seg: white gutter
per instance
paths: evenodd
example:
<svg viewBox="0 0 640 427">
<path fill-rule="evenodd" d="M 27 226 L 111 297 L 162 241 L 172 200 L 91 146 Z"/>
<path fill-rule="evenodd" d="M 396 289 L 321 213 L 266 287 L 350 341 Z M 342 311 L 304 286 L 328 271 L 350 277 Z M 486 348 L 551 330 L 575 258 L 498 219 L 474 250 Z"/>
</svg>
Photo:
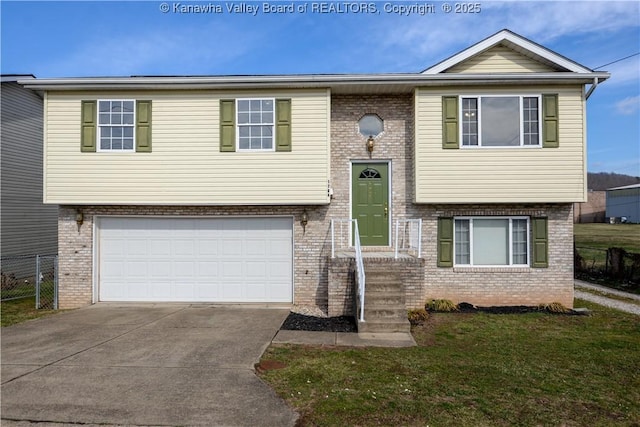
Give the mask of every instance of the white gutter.
<svg viewBox="0 0 640 427">
<path fill-rule="evenodd" d="M 558 84 L 567 83 L 588 84 L 594 81 L 603 81 L 610 77 L 610 73 L 602 72 L 581 73 L 567 72 L 553 72 L 549 73 L 514 73 L 492 74 L 446 74 L 432 75 L 414 74 L 313 75 L 230 76 L 182 77 L 143 77 L 77 78 L 26 79 L 18 82 L 28 88 L 36 90 L 79 90 L 112 89 L 217 89 L 299 88 L 338 87 L 353 85 L 374 86 L 395 85 L 411 87 L 422 86 L 439 86 L 451 84 L 466 85 L 486 84 L 553 83 Z"/>
<path fill-rule="evenodd" d="M 585 100 L 588 100 L 591 95 L 597 87 L 599 83 L 599 79 L 596 77 L 594 77 L 592 84 L 585 96 Z"/>
</svg>

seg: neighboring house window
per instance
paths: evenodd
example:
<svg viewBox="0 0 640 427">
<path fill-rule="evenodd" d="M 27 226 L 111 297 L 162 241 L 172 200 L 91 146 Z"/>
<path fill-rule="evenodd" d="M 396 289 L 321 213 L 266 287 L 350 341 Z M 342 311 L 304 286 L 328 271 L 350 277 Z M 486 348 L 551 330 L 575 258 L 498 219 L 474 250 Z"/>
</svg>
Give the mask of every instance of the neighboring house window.
<svg viewBox="0 0 640 427">
<path fill-rule="evenodd" d="M 275 99 L 237 99 L 238 150 L 259 150 L 274 151 L 274 146 Z"/>
<path fill-rule="evenodd" d="M 454 222 L 454 264 L 460 266 L 529 266 L 529 217 L 455 217 Z"/>
<path fill-rule="evenodd" d="M 98 129 L 99 151 L 133 151 L 135 146 L 134 142 L 135 128 L 135 100 L 98 100 Z"/>
<path fill-rule="evenodd" d="M 461 96 L 461 138 L 463 147 L 507 147 L 540 146 L 541 123 L 540 118 L 540 96 L 476 96 L 472 97 Z"/>
</svg>

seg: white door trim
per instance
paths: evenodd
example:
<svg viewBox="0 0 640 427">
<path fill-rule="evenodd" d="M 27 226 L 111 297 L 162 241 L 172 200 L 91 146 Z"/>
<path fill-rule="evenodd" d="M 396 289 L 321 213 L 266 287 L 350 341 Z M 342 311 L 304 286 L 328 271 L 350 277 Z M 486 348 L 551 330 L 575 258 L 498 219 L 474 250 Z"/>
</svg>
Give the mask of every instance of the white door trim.
<svg viewBox="0 0 640 427">
<path fill-rule="evenodd" d="M 353 212 L 353 165 L 358 164 L 371 163 L 386 164 L 388 172 L 388 195 L 387 193 L 389 211 L 388 214 L 388 239 L 387 246 L 392 247 L 393 238 L 392 233 L 393 229 L 392 225 L 393 221 L 392 188 L 392 159 L 356 159 L 354 160 L 350 160 L 349 165 L 349 210 L 348 215 L 351 219 Z M 349 235 L 349 241 L 352 242 L 352 237 Z"/>
</svg>

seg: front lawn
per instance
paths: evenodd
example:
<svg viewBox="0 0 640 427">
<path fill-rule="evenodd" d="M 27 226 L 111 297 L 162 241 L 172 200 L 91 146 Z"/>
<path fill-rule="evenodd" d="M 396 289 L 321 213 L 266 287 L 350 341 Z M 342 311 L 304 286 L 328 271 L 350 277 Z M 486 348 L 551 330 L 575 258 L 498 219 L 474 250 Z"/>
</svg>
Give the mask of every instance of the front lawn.
<svg viewBox="0 0 640 427">
<path fill-rule="evenodd" d="M 44 309 L 35 309 L 35 297 L 29 297 L 15 300 L 5 301 L 0 303 L 0 322 L 2 327 L 8 326 L 29 320 L 57 313 L 60 311 L 58 310 Z"/>
<path fill-rule="evenodd" d="M 533 425 L 638 425 L 640 421 L 640 324 L 639 317 L 579 301 L 576 306 L 591 308 L 592 316 L 570 316 L 536 313 L 513 315 L 479 314 L 431 314 L 425 325 L 412 329 L 419 347 L 403 349 L 363 348 L 323 348 L 308 346 L 270 346 L 262 359 L 281 362 L 286 368 L 265 371 L 262 376 L 284 399 L 301 413 L 301 426 L 385 425 L 394 426 L 456 425 L 490 426 Z"/>
</svg>

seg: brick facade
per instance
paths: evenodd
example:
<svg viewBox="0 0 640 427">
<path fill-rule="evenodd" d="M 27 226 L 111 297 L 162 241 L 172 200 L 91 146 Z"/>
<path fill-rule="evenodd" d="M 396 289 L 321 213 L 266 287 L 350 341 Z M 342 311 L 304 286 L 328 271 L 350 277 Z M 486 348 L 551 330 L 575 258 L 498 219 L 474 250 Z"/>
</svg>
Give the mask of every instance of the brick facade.
<svg viewBox="0 0 640 427">
<path fill-rule="evenodd" d="M 75 308 L 93 303 L 93 284 L 94 224 L 96 216 L 142 216 L 146 215 L 161 216 L 211 217 L 222 216 L 274 216 L 293 217 L 294 255 L 294 302 L 299 305 L 327 307 L 327 300 L 328 260 L 330 256 L 331 242 L 325 218 L 327 206 L 318 206 L 306 207 L 309 220 L 304 232 L 300 220 L 304 206 L 277 206 L 273 207 L 255 206 L 216 207 L 212 206 L 92 206 L 78 207 L 83 213 L 84 220 L 79 232 L 76 222 L 76 207 L 62 206 L 59 215 L 59 308 Z"/>
<path fill-rule="evenodd" d="M 399 218 L 423 218 L 422 241 L 423 259 L 397 262 L 391 259 L 367 259 L 367 264 L 385 264 L 399 272 L 405 286 L 407 307 L 420 307 L 427 298 L 444 298 L 481 305 L 535 304 L 558 301 L 569 307 L 573 305 L 572 204 L 500 205 L 417 205 L 412 202 L 414 185 L 413 160 L 414 111 L 412 95 L 347 96 L 335 95 L 332 99 L 331 124 L 331 185 L 334 196 L 328 206 L 83 206 L 84 221 L 79 231 L 76 222 L 76 207 L 64 206 L 59 210 L 60 308 L 70 308 L 91 304 L 94 300 L 94 224 L 96 216 L 118 215 L 127 216 L 151 215 L 162 216 L 286 216 L 294 218 L 294 304 L 317 306 L 332 315 L 353 313 L 352 260 L 331 259 L 331 243 L 330 222 L 332 218 L 350 218 L 351 162 L 370 160 L 366 145 L 367 137 L 359 133 L 357 121 L 366 113 L 376 113 L 384 122 L 384 132 L 376 137 L 371 160 L 389 162 L 391 177 L 390 196 L 390 216 L 392 220 Z M 436 230 L 438 217 L 456 215 L 512 215 L 545 216 L 549 218 L 549 268 L 437 268 L 436 263 Z M 304 231 L 299 221 L 304 209 L 310 219 Z"/>
</svg>

